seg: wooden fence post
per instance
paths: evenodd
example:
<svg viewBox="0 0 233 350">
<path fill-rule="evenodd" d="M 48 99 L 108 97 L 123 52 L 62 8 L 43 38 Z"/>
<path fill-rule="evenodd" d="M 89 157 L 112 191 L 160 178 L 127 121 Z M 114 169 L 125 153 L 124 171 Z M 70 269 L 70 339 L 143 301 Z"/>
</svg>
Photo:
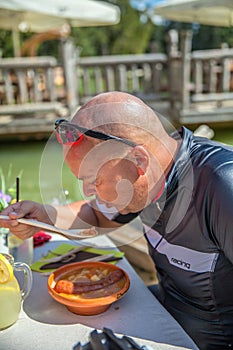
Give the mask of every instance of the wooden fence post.
<svg viewBox="0 0 233 350">
<path fill-rule="evenodd" d="M 71 114 L 75 111 L 78 106 L 80 102 L 78 96 L 78 90 L 77 67 L 77 60 L 78 52 L 74 46 L 73 41 L 69 38 L 61 41 L 61 45 L 62 65 L 64 73 L 65 85 L 66 92 L 67 98 L 67 107 L 68 105 L 69 113 Z"/>
<path fill-rule="evenodd" d="M 179 58 L 178 43 L 179 39 L 177 30 L 170 30 L 168 33 L 167 37 L 168 55 L 168 82 L 169 102 L 171 111 L 175 111 L 175 107 L 177 100 L 181 97 L 177 95 L 179 95 L 180 87 L 180 77 L 181 63 Z"/>
<path fill-rule="evenodd" d="M 192 31 L 182 31 L 181 34 L 181 68 L 182 66 L 181 73 L 181 110 L 184 110 L 189 108 L 190 104 L 190 99 L 191 77 L 191 58 L 192 36 Z"/>
</svg>

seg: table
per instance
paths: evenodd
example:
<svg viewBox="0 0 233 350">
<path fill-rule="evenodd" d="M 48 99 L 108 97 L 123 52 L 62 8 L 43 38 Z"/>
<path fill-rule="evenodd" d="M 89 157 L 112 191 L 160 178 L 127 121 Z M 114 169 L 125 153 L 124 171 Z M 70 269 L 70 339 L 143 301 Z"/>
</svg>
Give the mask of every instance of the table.
<svg viewBox="0 0 233 350">
<path fill-rule="evenodd" d="M 124 258 L 117 264 L 128 273 L 131 283 L 130 288 L 124 297 L 116 302 L 105 312 L 101 314 L 93 316 L 80 316 L 72 313 L 64 306 L 54 301 L 48 293 L 47 288 L 47 277 L 33 271 L 33 288 L 28 298 L 24 301 L 21 313 L 18 321 L 9 328 L 0 332 L 0 349 L 11 350 L 72 350 L 72 347 L 79 341 L 83 344 L 88 341 L 88 335 L 94 329 L 100 330 L 104 327 L 110 328 L 114 333 L 122 335 L 123 334 L 137 339 L 141 345 L 149 344 L 154 349 L 197 349 L 197 347 L 181 327 L 163 307 L 151 293 L 126 259 Z M 59 245 L 66 240 L 58 237 L 40 247 L 34 249 L 34 261 L 38 260 L 43 254 Z M 103 248 L 114 249 L 114 244 L 106 235 L 90 239 L 84 242 Z"/>
</svg>

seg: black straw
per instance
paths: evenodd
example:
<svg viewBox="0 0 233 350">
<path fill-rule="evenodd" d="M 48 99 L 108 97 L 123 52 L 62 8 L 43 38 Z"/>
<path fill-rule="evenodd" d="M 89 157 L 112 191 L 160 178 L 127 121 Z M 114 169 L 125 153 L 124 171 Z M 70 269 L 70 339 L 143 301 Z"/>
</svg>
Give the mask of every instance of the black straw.
<svg viewBox="0 0 233 350">
<path fill-rule="evenodd" d="M 16 202 L 19 202 L 19 177 L 16 177 Z"/>
</svg>

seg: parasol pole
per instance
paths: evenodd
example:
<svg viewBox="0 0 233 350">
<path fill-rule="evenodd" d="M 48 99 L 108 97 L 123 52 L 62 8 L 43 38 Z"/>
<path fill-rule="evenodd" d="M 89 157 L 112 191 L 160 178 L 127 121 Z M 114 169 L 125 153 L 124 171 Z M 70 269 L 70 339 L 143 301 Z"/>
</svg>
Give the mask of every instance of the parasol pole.
<svg viewBox="0 0 233 350">
<path fill-rule="evenodd" d="M 20 57 L 20 33 L 18 28 L 16 27 L 14 27 L 12 31 L 13 51 L 14 49 L 14 57 Z"/>
</svg>

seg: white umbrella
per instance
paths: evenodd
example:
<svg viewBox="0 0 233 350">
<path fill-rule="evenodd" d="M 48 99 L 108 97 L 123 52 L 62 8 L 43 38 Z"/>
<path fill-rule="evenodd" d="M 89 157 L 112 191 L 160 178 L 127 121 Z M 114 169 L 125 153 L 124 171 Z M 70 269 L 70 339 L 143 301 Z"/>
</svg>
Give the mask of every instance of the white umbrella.
<svg viewBox="0 0 233 350">
<path fill-rule="evenodd" d="M 59 27 L 66 22 L 73 26 L 87 26 L 110 25 L 118 23 L 120 18 L 120 13 L 118 7 L 105 2 L 90 0 L 41 0 L 37 1 L 33 0 L 0 0 L 0 28 L 10 29 L 15 26 L 20 26 L 20 24 L 27 27 L 27 29 L 36 32 L 41 32 L 55 27 Z"/>
<path fill-rule="evenodd" d="M 71 26 L 77 27 L 111 25 L 119 23 L 120 19 L 120 11 L 118 7 L 102 1 L 86 0 L 0 0 L 0 28 L 10 30 L 15 34 L 20 30 L 28 30 L 34 32 L 44 32 L 51 29 L 58 28 L 67 23 Z"/>
<path fill-rule="evenodd" d="M 167 19 L 180 22 L 186 22 L 191 23 L 195 22 L 206 25 L 229 27 L 233 25 L 233 0 L 171 0 L 161 3 L 154 7 L 154 12 L 155 14 Z"/>
</svg>

